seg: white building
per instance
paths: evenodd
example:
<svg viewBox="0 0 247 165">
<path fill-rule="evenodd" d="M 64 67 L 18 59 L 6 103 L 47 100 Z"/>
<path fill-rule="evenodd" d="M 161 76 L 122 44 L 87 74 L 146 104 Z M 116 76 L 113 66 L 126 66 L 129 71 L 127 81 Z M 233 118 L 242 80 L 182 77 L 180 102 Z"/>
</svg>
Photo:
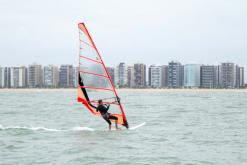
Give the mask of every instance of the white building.
<svg viewBox="0 0 247 165">
<path fill-rule="evenodd" d="M 4 73 L 4 68 L 0 66 L 0 88 L 4 88 L 5 87 L 5 83 L 4 78 L 5 80 Z"/>
<path fill-rule="evenodd" d="M 23 66 L 21 67 L 11 67 L 10 70 L 10 87 L 13 88 L 22 88 L 26 87 L 27 83 L 27 68 Z"/>
<path fill-rule="evenodd" d="M 127 83 L 129 88 L 133 88 L 134 86 L 134 66 L 128 66 L 127 69 Z"/>
<path fill-rule="evenodd" d="M 115 70 L 115 74 L 114 72 L 115 76 L 114 77 L 115 81 L 114 83 L 116 87 L 122 87 L 127 86 L 127 68 L 125 64 L 126 63 L 121 62 L 123 63 L 120 63 L 120 64 L 116 66 Z"/>
<path fill-rule="evenodd" d="M 240 81 L 239 79 L 240 83 L 240 88 L 243 88 L 245 86 L 244 81 L 244 67 L 240 67 Z"/>
<path fill-rule="evenodd" d="M 45 66 L 44 69 L 44 87 L 49 87 L 56 88 L 58 87 L 59 79 L 59 70 L 57 66 L 51 65 L 47 65 L 49 66 Z"/>
<path fill-rule="evenodd" d="M 149 68 L 149 86 L 153 88 L 158 88 L 162 87 L 162 68 L 161 66 L 151 65 Z"/>
<path fill-rule="evenodd" d="M 73 79 L 74 87 L 78 87 L 78 79 L 79 67 L 73 67 Z"/>
<path fill-rule="evenodd" d="M 19 66 L 19 81 L 18 86 L 19 88 L 23 88 L 27 87 L 27 68 L 25 66 L 21 66 L 20 68 Z"/>
</svg>

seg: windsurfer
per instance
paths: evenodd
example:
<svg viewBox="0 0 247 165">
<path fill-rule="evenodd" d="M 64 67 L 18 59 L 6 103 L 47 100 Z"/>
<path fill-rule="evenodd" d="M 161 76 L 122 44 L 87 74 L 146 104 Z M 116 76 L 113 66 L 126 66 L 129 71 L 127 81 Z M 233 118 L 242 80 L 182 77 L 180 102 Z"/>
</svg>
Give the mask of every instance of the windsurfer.
<svg viewBox="0 0 247 165">
<path fill-rule="evenodd" d="M 98 113 L 98 110 L 101 114 L 101 115 L 106 121 L 109 125 L 109 130 L 111 130 L 111 123 L 110 119 L 115 120 L 115 123 L 116 129 L 119 129 L 117 123 L 118 117 L 114 116 L 109 113 L 108 112 L 110 105 L 111 104 L 105 105 L 103 104 L 102 100 L 98 100 L 99 105 L 98 106 L 96 110 Z"/>
</svg>

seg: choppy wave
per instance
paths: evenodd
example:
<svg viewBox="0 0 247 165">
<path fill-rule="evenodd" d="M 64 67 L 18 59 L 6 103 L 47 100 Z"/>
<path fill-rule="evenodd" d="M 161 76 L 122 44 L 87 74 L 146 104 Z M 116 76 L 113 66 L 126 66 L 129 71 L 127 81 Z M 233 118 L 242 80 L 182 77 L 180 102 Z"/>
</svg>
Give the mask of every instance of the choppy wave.
<svg viewBox="0 0 247 165">
<path fill-rule="evenodd" d="M 22 130 L 20 129 L 25 130 L 40 131 L 58 132 L 73 131 L 94 131 L 94 129 L 87 127 L 74 127 L 70 129 L 56 129 L 52 128 L 38 127 L 34 127 L 18 126 L 6 126 L 0 125 L 0 130 L 8 130 L 15 129 Z"/>
</svg>

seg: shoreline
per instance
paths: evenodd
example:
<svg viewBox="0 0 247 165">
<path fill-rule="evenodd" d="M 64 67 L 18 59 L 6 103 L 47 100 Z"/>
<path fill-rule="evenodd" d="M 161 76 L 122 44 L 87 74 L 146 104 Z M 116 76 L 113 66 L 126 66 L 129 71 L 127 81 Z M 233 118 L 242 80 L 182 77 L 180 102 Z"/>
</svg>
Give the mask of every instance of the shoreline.
<svg viewBox="0 0 247 165">
<path fill-rule="evenodd" d="M 241 89 L 202 89 L 198 88 L 192 89 L 186 89 L 182 88 L 178 89 L 169 88 L 171 89 L 166 88 L 160 89 L 148 88 L 140 89 L 126 88 L 122 88 L 120 89 L 116 89 L 118 93 L 119 92 L 247 92 L 247 88 Z M 63 92 L 70 91 L 77 91 L 77 88 L 1 88 L 0 90 L 0 94 L 2 92 L 48 92 L 65 91 Z"/>
</svg>

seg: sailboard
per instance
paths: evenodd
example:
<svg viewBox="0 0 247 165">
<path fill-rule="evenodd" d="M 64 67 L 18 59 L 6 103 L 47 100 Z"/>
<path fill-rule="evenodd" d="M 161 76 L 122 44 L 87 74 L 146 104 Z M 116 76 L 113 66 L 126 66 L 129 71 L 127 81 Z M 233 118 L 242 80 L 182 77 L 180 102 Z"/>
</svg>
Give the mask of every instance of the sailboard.
<svg viewBox="0 0 247 165">
<path fill-rule="evenodd" d="M 78 91 L 77 101 L 83 104 L 92 114 L 96 116 L 100 116 L 100 113 L 95 110 L 98 105 L 98 100 L 102 100 L 104 104 L 110 104 L 110 111 L 112 115 L 118 117 L 117 123 L 129 128 L 128 122 L 121 103 L 113 83 L 111 78 L 98 50 L 87 29 L 84 23 L 78 23 L 79 35 L 79 56 L 78 79 L 78 87 L 77 91 Z"/>
</svg>

